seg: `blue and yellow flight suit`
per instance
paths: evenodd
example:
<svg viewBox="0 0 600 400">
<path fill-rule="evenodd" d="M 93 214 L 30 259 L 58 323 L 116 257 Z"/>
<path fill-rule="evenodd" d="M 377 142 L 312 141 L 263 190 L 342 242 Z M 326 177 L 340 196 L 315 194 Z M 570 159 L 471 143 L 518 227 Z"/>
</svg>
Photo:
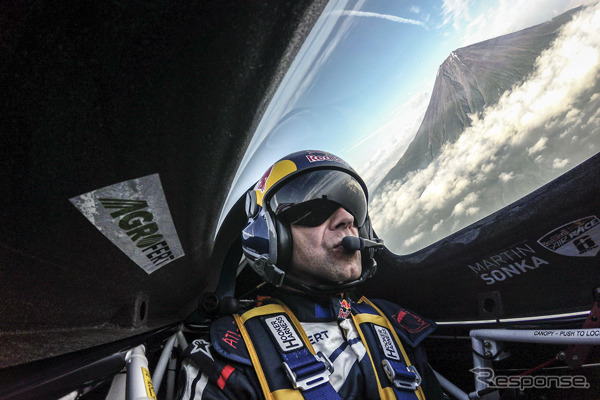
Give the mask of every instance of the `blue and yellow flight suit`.
<svg viewBox="0 0 600 400">
<path fill-rule="evenodd" d="M 380 300 L 372 302 L 364 298 L 357 302 L 331 297 L 318 298 L 299 294 L 280 293 L 272 304 L 256 308 L 240 316 L 225 316 L 211 325 L 210 342 L 202 339 L 195 340 L 186 350 L 179 387 L 179 396 L 183 399 L 295 399 L 310 398 L 375 399 L 385 398 L 424 399 L 442 399 L 441 388 L 427 361 L 424 351 L 418 344 L 435 329 L 435 324 L 387 301 Z M 304 392 L 295 389 L 283 366 L 284 361 L 292 361 L 278 349 L 277 331 L 268 329 L 268 321 L 291 321 L 295 317 L 301 328 L 291 335 L 283 336 L 282 348 L 296 340 L 299 333 L 313 353 L 321 352 L 332 364 L 333 373 L 329 376 L 329 394 Z M 408 366 L 419 375 L 420 385 L 416 390 L 397 389 L 382 368 L 382 360 L 387 358 L 394 364 Z M 392 336 L 401 342 L 401 346 L 389 344 Z M 285 324 L 273 323 L 278 329 Z"/>
</svg>

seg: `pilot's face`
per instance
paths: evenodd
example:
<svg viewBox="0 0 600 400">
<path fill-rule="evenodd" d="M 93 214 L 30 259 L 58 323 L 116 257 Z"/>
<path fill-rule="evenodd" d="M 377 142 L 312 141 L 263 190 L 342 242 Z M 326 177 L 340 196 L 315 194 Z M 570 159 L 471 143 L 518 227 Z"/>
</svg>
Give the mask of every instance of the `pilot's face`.
<svg viewBox="0 0 600 400">
<path fill-rule="evenodd" d="M 358 236 L 358 228 L 353 224 L 354 218 L 348 211 L 340 207 L 323 223 L 316 227 L 310 227 L 291 225 L 293 243 L 292 264 L 288 274 L 308 284 L 325 283 L 340 283 L 356 279 L 360 276 L 362 270 L 360 252 L 356 251 L 351 253 L 346 251 L 340 243 L 345 236 Z"/>
</svg>

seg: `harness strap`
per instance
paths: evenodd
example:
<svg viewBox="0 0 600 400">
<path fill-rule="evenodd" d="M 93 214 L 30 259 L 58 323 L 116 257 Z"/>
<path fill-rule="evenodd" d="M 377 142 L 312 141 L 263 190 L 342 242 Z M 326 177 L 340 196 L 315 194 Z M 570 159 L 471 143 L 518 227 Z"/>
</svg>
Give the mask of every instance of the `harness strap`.
<svg viewBox="0 0 600 400">
<path fill-rule="evenodd" d="M 263 391 L 263 394 L 266 400 L 273 400 L 274 398 L 268 388 L 267 380 L 259 360 L 255 349 L 253 345 L 247 330 L 244 326 L 245 319 L 244 321 L 237 313 L 233 315 L 241 335 L 245 343 L 260 384 Z"/>
<path fill-rule="evenodd" d="M 246 345 L 266 400 L 292 399 L 297 400 L 337 400 L 341 398 L 329 382 L 328 377 L 333 371 L 333 367 L 327 357 L 320 353 L 316 354 L 314 349 L 300 323 L 288 307 L 278 301 L 278 304 L 270 304 L 252 309 L 240 316 L 233 315 Z M 411 363 L 399 337 L 385 314 L 375 305 L 363 296 L 353 309 L 352 318 L 369 357 L 377 382 L 380 398 L 386 400 L 398 399 L 407 400 L 426 400 L 420 384 L 421 379 L 416 369 Z M 284 368 L 294 388 L 271 391 L 260 360 L 249 333 L 245 326 L 245 322 L 257 317 L 264 317 L 265 332 L 270 336 L 274 351 L 280 354 Z M 303 343 L 299 343 L 296 336 L 292 333 L 293 341 L 283 333 L 291 324 Z M 262 360 L 267 363 L 272 360 Z"/>
<path fill-rule="evenodd" d="M 339 400 L 339 396 L 329 382 L 329 376 L 333 371 L 333 364 L 321 353 L 316 354 L 304 330 L 295 316 L 284 304 L 271 304 L 253 309 L 240 316 L 234 315 L 237 324 L 241 334 L 244 339 L 266 400 L 274 399 Z M 274 343 L 274 347 L 283 360 L 283 366 L 294 389 L 285 389 L 272 392 L 269 386 L 258 356 L 248 332 L 244 325 L 250 319 L 262 316 L 270 316 L 264 320 L 267 327 L 266 332 L 271 335 Z M 288 321 L 289 320 L 302 340 L 302 344 L 297 342 L 293 334 L 293 341 L 284 333 L 289 331 Z"/>
<path fill-rule="evenodd" d="M 389 399 L 424 400 L 425 396 L 420 385 L 421 379 L 415 367 L 411 365 L 409 358 L 396 332 L 383 312 L 374 304 L 363 296 L 358 302 L 360 314 L 352 313 L 352 317 L 369 356 L 376 379 L 381 399 Z M 374 340 L 379 342 L 380 351 L 376 353 L 371 344 Z M 376 366 L 376 360 L 381 360 L 381 366 Z M 372 314 L 366 311 L 376 312 L 376 314 Z M 388 380 L 390 384 L 384 384 Z"/>
</svg>

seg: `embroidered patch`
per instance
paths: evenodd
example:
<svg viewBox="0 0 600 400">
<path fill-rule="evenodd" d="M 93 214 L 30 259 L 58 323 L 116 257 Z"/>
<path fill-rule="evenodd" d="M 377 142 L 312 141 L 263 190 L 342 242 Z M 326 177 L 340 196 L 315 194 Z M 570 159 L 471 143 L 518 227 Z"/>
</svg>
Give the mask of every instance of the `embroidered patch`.
<svg viewBox="0 0 600 400">
<path fill-rule="evenodd" d="M 431 325 L 429 323 L 417 315 L 414 314 L 407 310 L 401 310 L 392 317 L 405 329 L 410 333 L 419 333 Z"/>
<path fill-rule="evenodd" d="M 197 339 L 192 342 L 192 347 L 190 353 L 192 355 L 199 352 L 203 353 L 207 358 L 213 359 L 209 349 L 210 345 L 210 343 L 202 339 Z"/>
<path fill-rule="evenodd" d="M 225 316 L 212 323 L 210 327 L 211 345 L 210 351 L 214 354 L 215 352 L 224 357 L 230 360 L 241 363 L 245 365 L 252 365 L 245 343 L 232 316 Z"/>
<path fill-rule="evenodd" d="M 377 325 L 373 325 L 374 327 L 385 355 L 387 358 L 395 360 L 400 361 L 400 357 L 397 350 L 392 337 L 388 329 Z"/>
<path fill-rule="evenodd" d="M 282 351 L 287 352 L 296 350 L 301 348 L 304 346 L 300 337 L 286 315 L 279 315 L 271 318 L 266 318 L 265 322 Z"/>
<path fill-rule="evenodd" d="M 351 305 L 348 301 L 344 299 L 345 300 L 340 300 L 340 308 L 338 314 L 338 318 L 341 319 L 346 319 L 350 316 L 351 312 Z"/>
</svg>

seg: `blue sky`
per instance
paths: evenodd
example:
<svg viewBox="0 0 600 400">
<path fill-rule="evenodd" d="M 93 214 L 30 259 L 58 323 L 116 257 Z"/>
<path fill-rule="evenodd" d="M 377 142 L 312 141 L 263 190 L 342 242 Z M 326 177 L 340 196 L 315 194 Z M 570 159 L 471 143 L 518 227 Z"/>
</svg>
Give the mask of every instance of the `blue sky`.
<svg viewBox="0 0 600 400">
<path fill-rule="evenodd" d="M 572 0 L 557 0 L 473 1 L 469 0 L 419 1 L 380 0 L 348 1 L 334 0 L 329 3 L 282 82 L 260 123 L 234 181 L 224 213 L 273 162 L 291 152 L 303 149 L 319 149 L 329 151 L 345 159 L 358 171 L 372 188 L 398 160 L 416 133 L 428 103 L 438 67 L 455 49 L 541 23 L 585 2 Z"/>
</svg>

